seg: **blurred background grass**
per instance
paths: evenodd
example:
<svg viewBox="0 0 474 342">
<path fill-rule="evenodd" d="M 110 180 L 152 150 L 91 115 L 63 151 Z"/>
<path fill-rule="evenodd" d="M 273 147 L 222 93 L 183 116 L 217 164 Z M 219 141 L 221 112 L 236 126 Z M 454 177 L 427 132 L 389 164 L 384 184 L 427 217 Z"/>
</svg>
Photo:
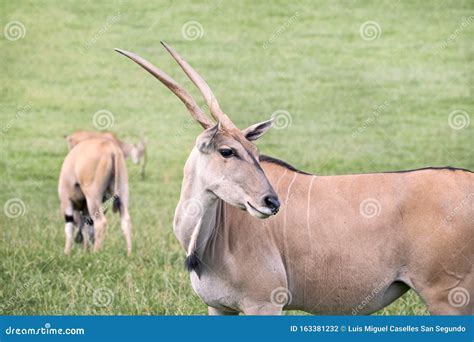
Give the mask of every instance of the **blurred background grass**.
<svg viewBox="0 0 474 342">
<path fill-rule="evenodd" d="M 139 53 L 180 81 L 200 100 L 198 93 L 159 44 L 161 38 L 171 44 L 203 75 L 214 90 L 222 106 L 240 128 L 268 118 L 277 111 L 287 112 L 285 129 L 274 129 L 259 142 L 260 150 L 310 172 L 327 175 L 450 165 L 473 169 L 473 125 L 467 124 L 473 112 L 473 1 L 349 1 L 339 2 L 291 1 L 262 2 L 248 1 L 230 2 L 218 1 L 30 1 L 0 2 L 0 23 L 5 32 L 0 40 L 1 75 L 0 110 L 1 139 L 0 160 L 0 205 L 15 197 L 25 204 L 24 214 L 12 219 L 0 212 L 1 245 L 0 254 L 0 300 L 1 314 L 206 314 L 206 307 L 191 289 L 188 275 L 182 266 L 184 254 L 172 232 L 172 218 L 178 198 L 184 162 L 201 128 L 189 120 L 189 114 L 172 93 L 134 64 L 112 50 L 118 47 Z M 94 255 L 76 249 L 70 258 L 63 257 L 63 221 L 57 196 L 57 180 L 66 149 L 63 135 L 79 129 L 94 129 L 93 116 L 99 109 L 112 112 L 114 120 L 111 129 L 126 141 L 137 141 L 142 134 L 148 138 L 149 158 L 147 180 L 140 181 L 138 168 L 129 164 L 132 221 L 134 225 L 134 254 L 127 259 L 117 217 L 109 214 L 109 228 L 102 253 Z M 380 314 L 427 314 L 423 303 L 410 291 Z M 20 39 L 14 40 L 7 28 L 12 21 L 21 22 Z M 375 38 L 361 29 L 368 22 L 375 22 Z M 458 118 L 449 120 L 453 111 Z"/>
</svg>

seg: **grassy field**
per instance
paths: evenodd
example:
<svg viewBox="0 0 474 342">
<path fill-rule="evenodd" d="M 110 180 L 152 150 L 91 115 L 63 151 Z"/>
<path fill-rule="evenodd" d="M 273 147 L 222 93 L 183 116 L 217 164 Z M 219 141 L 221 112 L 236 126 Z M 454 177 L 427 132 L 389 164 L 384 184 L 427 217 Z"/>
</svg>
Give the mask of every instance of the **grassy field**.
<svg viewBox="0 0 474 342">
<path fill-rule="evenodd" d="M 184 254 L 172 232 L 172 218 L 179 195 L 183 166 L 200 127 L 190 121 L 184 106 L 164 86 L 112 49 L 118 47 L 137 52 L 176 78 L 200 99 L 194 88 L 159 44 L 160 38 L 167 41 L 193 64 L 212 86 L 224 109 L 240 128 L 268 118 L 277 111 L 280 124 L 259 142 L 260 150 L 310 172 L 326 175 L 450 165 L 473 169 L 474 124 L 468 124 L 474 112 L 473 83 L 473 1 L 346 1 L 342 2 L 280 1 L 276 3 L 248 1 L 230 2 L 218 1 L 191 1 L 131 2 L 117 1 L 0 1 L 0 24 L 4 28 L 0 43 L 1 76 L 0 107 L 1 142 L 0 155 L 0 230 L 0 314 L 206 314 L 207 308 L 193 292 L 183 264 Z M 109 213 L 109 227 L 102 252 L 92 255 L 75 248 L 71 257 L 63 256 L 64 231 L 57 193 L 58 173 L 67 150 L 63 135 L 79 129 L 94 129 L 94 114 L 102 110 L 114 120 L 110 128 L 126 141 L 137 141 L 142 134 L 149 140 L 147 180 L 141 181 L 138 167 L 129 163 L 132 220 L 134 227 L 134 254 L 127 259 L 117 217 Z M 427 314 L 425 306 L 412 290 L 380 314 Z"/>
</svg>

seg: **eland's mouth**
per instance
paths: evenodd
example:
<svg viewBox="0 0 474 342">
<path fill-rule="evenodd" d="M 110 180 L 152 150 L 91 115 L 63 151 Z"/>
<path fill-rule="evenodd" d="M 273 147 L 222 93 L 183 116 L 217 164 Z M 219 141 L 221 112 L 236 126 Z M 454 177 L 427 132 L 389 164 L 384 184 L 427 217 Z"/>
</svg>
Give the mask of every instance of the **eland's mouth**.
<svg viewBox="0 0 474 342">
<path fill-rule="evenodd" d="M 247 210 L 251 215 L 262 219 L 267 218 L 273 215 L 273 213 L 270 209 L 266 208 L 258 209 L 251 204 L 251 203 L 247 201 L 247 205 L 246 208 Z"/>
</svg>

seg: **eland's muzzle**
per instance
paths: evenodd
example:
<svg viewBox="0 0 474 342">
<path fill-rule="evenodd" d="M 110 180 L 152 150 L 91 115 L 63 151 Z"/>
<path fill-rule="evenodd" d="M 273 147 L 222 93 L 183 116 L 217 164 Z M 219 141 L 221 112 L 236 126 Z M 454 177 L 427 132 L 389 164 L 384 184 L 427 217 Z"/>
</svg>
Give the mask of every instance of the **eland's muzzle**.
<svg viewBox="0 0 474 342">
<path fill-rule="evenodd" d="M 273 215 L 277 214 L 279 210 L 280 206 L 280 203 L 277 196 L 266 196 L 264 199 L 264 201 L 266 205 L 271 211 Z"/>
</svg>

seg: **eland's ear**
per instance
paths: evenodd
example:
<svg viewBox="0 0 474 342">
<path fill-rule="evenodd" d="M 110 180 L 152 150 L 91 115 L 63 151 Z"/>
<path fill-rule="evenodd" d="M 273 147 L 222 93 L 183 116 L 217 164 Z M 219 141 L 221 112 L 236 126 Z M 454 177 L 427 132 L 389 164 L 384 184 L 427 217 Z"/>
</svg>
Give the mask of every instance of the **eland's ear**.
<svg viewBox="0 0 474 342">
<path fill-rule="evenodd" d="M 219 121 L 217 124 L 205 130 L 198 137 L 196 143 L 196 145 L 199 151 L 203 153 L 209 153 L 213 147 L 214 139 L 216 135 L 221 128 L 221 125 Z"/>
<path fill-rule="evenodd" d="M 272 119 L 259 123 L 250 126 L 242 131 L 243 135 L 245 136 L 247 140 L 252 141 L 256 140 L 266 133 L 272 126 L 273 124 L 274 119 L 272 117 Z"/>
</svg>

